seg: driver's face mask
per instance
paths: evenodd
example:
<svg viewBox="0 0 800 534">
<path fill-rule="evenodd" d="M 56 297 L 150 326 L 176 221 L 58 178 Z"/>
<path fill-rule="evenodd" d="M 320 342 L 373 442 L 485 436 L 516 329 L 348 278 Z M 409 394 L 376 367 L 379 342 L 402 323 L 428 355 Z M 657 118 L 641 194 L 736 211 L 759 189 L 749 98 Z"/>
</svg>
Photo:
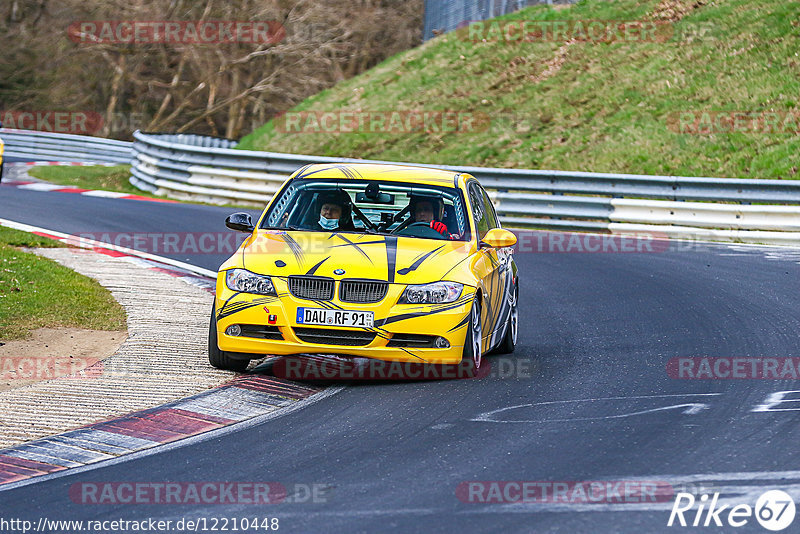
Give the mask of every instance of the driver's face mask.
<svg viewBox="0 0 800 534">
<path fill-rule="evenodd" d="M 321 215 L 319 219 L 319 224 L 325 229 L 333 229 L 337 227 L 339 220 L 337 219 L 328 219 Z"/>
</svg>

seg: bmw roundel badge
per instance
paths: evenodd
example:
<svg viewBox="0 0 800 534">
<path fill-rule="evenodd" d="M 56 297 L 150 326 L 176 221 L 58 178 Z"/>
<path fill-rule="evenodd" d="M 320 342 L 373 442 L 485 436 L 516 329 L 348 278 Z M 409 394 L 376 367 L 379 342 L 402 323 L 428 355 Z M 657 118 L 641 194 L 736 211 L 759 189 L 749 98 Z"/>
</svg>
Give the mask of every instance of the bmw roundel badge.
<svg viewBox="0 0 800 534">
<path fill-rule="evenodd" d="M 345 274 L 345 270 L 340 268 L 338 268 L 334 270 L 333 273 L 337 275 L 341 275 Z"/>
</svg>

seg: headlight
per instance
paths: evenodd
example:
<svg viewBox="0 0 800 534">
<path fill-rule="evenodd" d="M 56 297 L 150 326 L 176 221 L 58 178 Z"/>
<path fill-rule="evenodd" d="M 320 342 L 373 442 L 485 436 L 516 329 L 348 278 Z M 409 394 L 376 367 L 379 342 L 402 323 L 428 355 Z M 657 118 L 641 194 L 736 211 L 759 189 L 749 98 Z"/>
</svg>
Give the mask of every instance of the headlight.
<svg viewBox="0 0 800 534">
<path fill-rule="evenodd" d="M 463 288 L 463 284 L 452 282 L 436 282 L 423 285 L 409 285 L 404 292 L 399 301 L 400 304 L 450 303 L 456 300 L 460 295 Z"/>
<path fill-rule="evenodd" d="M 270 277 L 253 273 L 243 269 L 231 269 L 226 272 L 226 284 L 229 289 L 233 291 L 275 296 L 277 295 Z"/>
</svg>

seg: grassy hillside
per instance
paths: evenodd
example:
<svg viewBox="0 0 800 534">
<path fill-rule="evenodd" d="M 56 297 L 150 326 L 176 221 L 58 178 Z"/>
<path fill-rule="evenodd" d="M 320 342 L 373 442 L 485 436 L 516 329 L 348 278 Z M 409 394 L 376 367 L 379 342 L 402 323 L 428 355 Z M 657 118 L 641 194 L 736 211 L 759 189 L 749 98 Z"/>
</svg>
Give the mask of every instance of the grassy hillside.
<svg viewBox="0 0 800 534">
<path fill-rule="evenodd" d="M 737 133 L 679 133 L 681 120 L 707 112 L 755 112 L 800 113 L 800 3 L 769 0 L 588 0 L 570 7 L 533 7 L 496 20 L 577 21 L 600 20 L 659 22 L 658 39 L 606 42 L 533 38 L 535 42 L 510 42 L 490 36 L 485 42 L 471 42 L 468 28 L 438 37 L 421 46 L 395 56 L 363 74 L 309 98 L 293 110 L 317 112 L 419 110 L 460 111 L 490 118 L 489 127 L 468 132 L 413 132 L 289 133 L 273 120 L 243 139 L 239 148 L 310 154 L 463 165 L 756 178 L 797 179 L 800 120 L 780 129 L 783 133 L 739 125 Z"/>
</svg>

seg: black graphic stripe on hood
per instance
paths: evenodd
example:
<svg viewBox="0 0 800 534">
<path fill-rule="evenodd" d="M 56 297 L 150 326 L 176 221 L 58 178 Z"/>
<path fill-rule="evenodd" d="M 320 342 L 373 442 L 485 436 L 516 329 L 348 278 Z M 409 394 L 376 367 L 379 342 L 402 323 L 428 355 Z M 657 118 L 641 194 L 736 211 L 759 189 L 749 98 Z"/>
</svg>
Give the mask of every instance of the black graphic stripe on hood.
<svg viewBox="0 0 800 534">
<path fill-rule="evenodd" d="M 452 267 L 443 275 L 441 277 L 442 280 L 446 279 L 447 276 L 462 263 L 467 260 L 471 257 L 468 255 L 457 263 Z"/>
<path fill-rule="evenodd" d="M 310 269 L 304 274 L 309 275 L 313 275 L 322 264 L 329 259 L 330 259 L 330 255 L 319 262 Z"/>
<path fill-rule="evenodd" d="M 395 274 L 397 250 L 397 242 L 398 238 L 395 236 L 387 236 L 385 239 L 387 259 L 387 279 L 389 283 L 394 283 L 395 278 Z"/>
<path fill-rule="evenodd" d="M 354 243 L 355 245 L 360 246 L 375 244 L 384 244 L 385 242 L 384 238 L 379 240 L 371 241 L 359 241 L 358 243 Z M 332 245 L 331 248 L 335 248 L 339 247 L 350 246 L 346 244 L 340 244 L 338 245 Z M 334 235 L 338 235 L 340 234 L 336 234 Z"/>
<path fill-rule="evenodd" d="M 345 165 L 337 165 L 336 164 L 318 169 L 311 171 L 305 172 L 297 176 L 298 179 L 302 179 L 317 173 L 323 172 L 336 169 L 340 171 L 344 176 L 348 178 L 353 179 L 360 177 L 360 173 L 356 170 L 349 167 Z"/>
<path fill-rule="evenodd" d="M 345 244 L 335 245 L 331 248 L 336 248 L 344 246 L 351 246 L 355 248 L 358 252 L 372 264 L 374 264 L 372 260 L 360 247 L 361 243 L 356 243 L 352 241 L 346 237 L 340 234 L 336 234 L 339 238 L 346 242 Z"/>
<path fill-rule="evenodd" d="M 295 258 L 299 266 L 304 263 L 304 254 L 302 246 L 293 238 L 289 235 L 285 233 L 281 234 L 281 236 L 284 241 L 289 247 Z"/>
<path fill-rule="evenodd" d="M 339 166 L 333 165 L 334 166 L 319 168 L 315 170 L 310 170 L 303 172 L 297 176 L 298 179 L 302 179 L 306 178 L 311 175 L 339 168 Z M 310 165 L 305 168 L 312 167 Z"/>
<path fill-rule="evenodd" d="M 340 171 L 344 174 L 349 178 L 354 179 L 362 177 L 357 170 L 344 165 L 338 167 Z"/>
<path fill-rule="evenodd" d="M 435 254 L 439 252 L 445 246 L 443 245 L 435 249 L 426 253 L 419 257 L 413 262 L 411 266 L 398 270 L 396 274 L 405 275 L 416 270 L 426 259 Z"/>
</svg>

